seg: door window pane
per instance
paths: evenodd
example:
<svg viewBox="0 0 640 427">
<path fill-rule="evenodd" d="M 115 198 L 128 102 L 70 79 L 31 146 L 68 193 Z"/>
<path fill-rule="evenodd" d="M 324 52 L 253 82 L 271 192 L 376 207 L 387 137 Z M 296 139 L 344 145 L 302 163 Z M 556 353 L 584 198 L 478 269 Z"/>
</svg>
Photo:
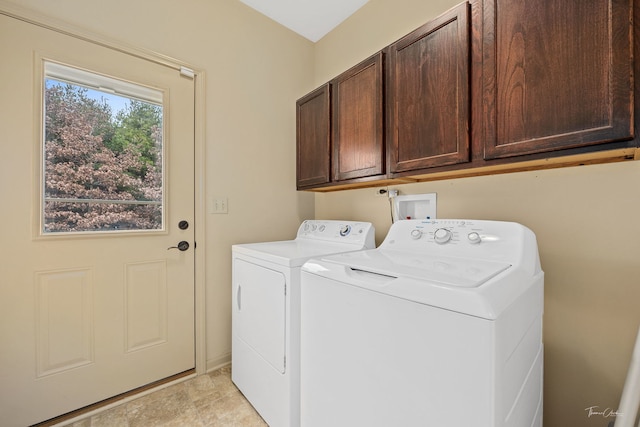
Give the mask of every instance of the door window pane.
<svg viewBox="0 0 640 427">
<path fill-rule="evenodd" d="M 45 67 L 44 90 L 44 135 L 42 232 L 47 233 L 140 230 L 161 230 L 163 226 L 163 118 L 162 93 L 156 90 L 58 64 L 46 62 Z"/>
</svg>

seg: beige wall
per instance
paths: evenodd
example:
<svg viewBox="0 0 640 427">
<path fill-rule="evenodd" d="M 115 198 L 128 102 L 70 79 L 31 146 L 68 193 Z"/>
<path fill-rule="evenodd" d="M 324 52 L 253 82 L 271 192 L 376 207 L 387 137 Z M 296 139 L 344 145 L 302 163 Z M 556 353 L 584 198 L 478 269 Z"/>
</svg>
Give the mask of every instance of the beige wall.
<svg viewBox="0 0 640 427">
<path fill-rule="evenodd" d="M 392 186 L 404 194 L 437 193 L 438 217 L 506 220 L 519 222 L 531 228 L 537 235 L 545 279 L 544 343 L 545 347 L 545 427 L 587 426 L 606 426 L 614 419 L 595 416 L 589 418 L 585 408 L 599 406 L 600 410 L 617 408 L 640 317 L 640 161 L 614 164 L 589 166 Z M 458 0 L 425 1 L 421 0 L 371 0 L 363 9 L 316 44 L 316 86 L 321 84 L 458 3 Z M 374 189 L 361 189 L 316 195 L 316 217 L 368 220 L 375 223 L 378 244 L 383 239 L 391 223 L 388 201 L 374 195 Z"/>
<path fill-rule="evenodd" d="M 14 0 L 19 5 L 135 47 L 149 50 L 187 62 L 206 72 L 206 192 L 208 197 L 227 197 L 229 213 L 225 215 L 207 215 L 206 293 L 207 315 L 207 365 L 212 367 L 230 360 L 231 344 L 231 244 L 243 242 L 266 241 L 293 238 L 300 222 L 314 216 L 314 198 L 312 194 L 295 191 L 295 100 L 313 86 L 313 44 L 247 7 L 236 0 L 133 1 L 129 0 L 92 1 L 80 0 Z"/>
</svg>

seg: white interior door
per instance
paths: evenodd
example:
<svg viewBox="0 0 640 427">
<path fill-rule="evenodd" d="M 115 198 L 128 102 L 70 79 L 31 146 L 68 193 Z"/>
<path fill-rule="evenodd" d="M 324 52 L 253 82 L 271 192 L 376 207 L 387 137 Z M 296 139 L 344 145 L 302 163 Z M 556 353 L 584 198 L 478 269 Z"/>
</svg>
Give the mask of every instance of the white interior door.
<svg viewBox="0 0 640 427">
<path fill-rule="evenodd" d="M 3 426 L 22 426 L 36 423 L 193 368 L 195 364 L 194 317 L 194 82 L 175 69 L 0 14 L 0 181 L 0 347 L 0 417 Z M 115 225 L 80 232 L 52 230 L 49 222 L 55 215 L 41 213 L 47 204 L 46 161 L 43 157 L 42 112 L 44 65 L 46 60 L 144 87 L 161 94 L 162 122 L 161 147 L 157 154 L 161 156 L 161 195 L 151 196 L 160 215 L 156 225 L 140 229 L 132 219 L 123 231 Z M 181 241 L 191 245 L 187 250 L 167 249 Z M 143 198 L 126 202 L 147 208 L 151 205 Z M 185 230 L 179 227 L 180 220 L 189 223 Z"/>
</svg>

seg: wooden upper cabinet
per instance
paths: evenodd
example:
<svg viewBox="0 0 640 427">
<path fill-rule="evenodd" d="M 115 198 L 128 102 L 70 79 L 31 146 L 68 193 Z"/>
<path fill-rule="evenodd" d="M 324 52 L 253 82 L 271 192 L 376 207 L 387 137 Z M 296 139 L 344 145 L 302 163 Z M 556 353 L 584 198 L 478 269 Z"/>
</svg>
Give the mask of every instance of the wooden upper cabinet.
<svg viewBox="0 0 640 427">
<path fill-rule="evenodd" d="M 333 180 L 337 181 L 381 175 L 385 174 L 385 164 L 386 160 L 384 138 L 383 87 L 383 53 L 379 52 L 331 81 L 333 154 L 332 162 L 333 168 Z"/>
<path fill-rule="evenodd" d="M 492 159 L 585 146 L 606 142 L 633 138 L 633 87 L 632 0 L 555 0 L 533 1 L 511 0 L 484 0 L 482 8 L 482 66 L 481 91 L 473 93 L 482 101 L 482 132 L 480 136 L 484 141 L 484 159 Z"/>
<path fill-rule="evenodd" d="M 330 120 L 330 85 L 326 84 L 310 93 L 297 101 L 296 106 L 297 131 L 296 140 L 297 162 L 296 166 L 297 174 L 297 189 L 308 188 L 330 182 L 331 141 Z"/>
<path fill-rule="evenodd" d="M 414 31 L 387 48 L 387 138 L 390 172 L 395 173 L 468 162 L 470 158 L 469 99 L 469 4 L 465 2 Z"/>
</svg>

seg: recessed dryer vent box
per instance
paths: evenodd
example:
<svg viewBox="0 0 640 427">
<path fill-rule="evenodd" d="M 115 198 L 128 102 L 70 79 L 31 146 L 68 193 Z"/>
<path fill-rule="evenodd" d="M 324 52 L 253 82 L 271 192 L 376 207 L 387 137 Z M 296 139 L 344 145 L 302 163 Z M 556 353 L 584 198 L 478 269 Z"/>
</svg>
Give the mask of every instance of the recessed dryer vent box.
<svg viewBox="0 0 640 427">
<path fill-rule="evenodd" d="M 396 196 L 394 199 L 394 222 L 398 220 L 417 219 L 435 219 L 437 210 L 436 193 L 428 193 L 430 194 L 408 195 Z"/>
</svg>

